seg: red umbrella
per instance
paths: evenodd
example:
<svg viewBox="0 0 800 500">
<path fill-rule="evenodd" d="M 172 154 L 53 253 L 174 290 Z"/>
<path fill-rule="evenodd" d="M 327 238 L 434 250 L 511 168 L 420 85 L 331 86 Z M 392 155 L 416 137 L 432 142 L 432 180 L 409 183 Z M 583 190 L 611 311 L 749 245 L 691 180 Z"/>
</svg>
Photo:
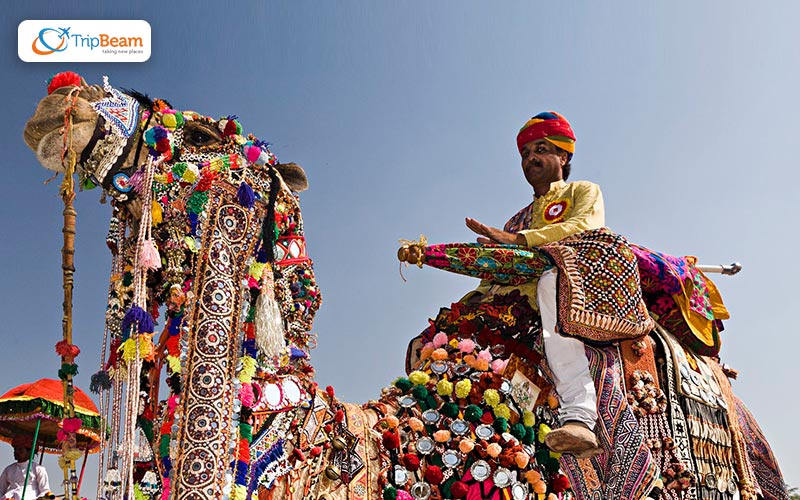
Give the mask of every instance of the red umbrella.
<svg viewBox="0 0 800 500">
<path fill-rule="evenodd" d="M 0 397 L 0 440 L 10 443 L 14 436 L 24 434 L 33 436 L 37 425 L 37 421 L 41 421 L 36 447 L 43 447 L 47 453 L 61 453 L 61 445 L 57 438 L 64 415 L 62 381 L 51 379 L 41 379 L 35 382 L 21 385 L 10 390 Z M 77 442 L 78 448 L 92 452 L 97 451 L 103 426 L 101 417 L 96 406 L 84 392 L 76 387 L 74 392 L 75 417 L 81 419 L 81 426 L 77 433 Z"/>
</svg>

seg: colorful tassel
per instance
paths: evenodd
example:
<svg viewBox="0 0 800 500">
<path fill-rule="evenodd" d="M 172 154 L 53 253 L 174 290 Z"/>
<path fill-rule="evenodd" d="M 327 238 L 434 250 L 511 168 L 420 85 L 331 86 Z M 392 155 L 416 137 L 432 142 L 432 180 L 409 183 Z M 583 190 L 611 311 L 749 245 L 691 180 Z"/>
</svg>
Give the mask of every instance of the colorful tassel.
<svg viewBox="0 0 800 500">
<path fill-rule="evenodd" d="M 101 369 L 101 370 L 91 376 L 90 391 L 96 394 L 98 394 L 103 391 L 111 388 L 112 384 L 109 375 L 106 371 Z"/>
<path fill-rule="evenodd" d="M 256 328 L 256 343 L 259 349 L 265 356 L 270 357 L 279 355 L 283 350 L 285 346 L 283 321 L 278 304 L 274 297 L 270 297 L 270 293 L 261 293 L 257 299 L 255 324 Z"/>
<path fill-rule="evenodd" d="M 152 222 L 152 226 L 156 226 L 163 222 L 163 215 L 162 208 L 159 202 L 153 199 L 152 205 L 151 216 Z"/>
<path fill-rule="evenodd" d="M 247 183 L 243 181 L 240 185 L 238 189 L 237 194 L 239 204 L 248 209 L 253 207 L 255 202 L 255 195 L 253 190 Z"/>
<path fill-rule="evenodd" d="M 138 333 L 154 333 L 154 323 L 152 317 L 140 307 L 134 304 L 127 312 L 122 321 L 122 325 L 123 335 L 127 330 L 129 336 L 130 334 L 129 329 L 134 325 L 138 325 Z"/>
<path fill-rule="evenodd" d="M 139 255 L 138 264 L 140 268 L 151 270 L 156 270 L 161 268 L 161 258 L 154 241 L 150 239 L 145 239 L 139 250 Z"/>
</svg>

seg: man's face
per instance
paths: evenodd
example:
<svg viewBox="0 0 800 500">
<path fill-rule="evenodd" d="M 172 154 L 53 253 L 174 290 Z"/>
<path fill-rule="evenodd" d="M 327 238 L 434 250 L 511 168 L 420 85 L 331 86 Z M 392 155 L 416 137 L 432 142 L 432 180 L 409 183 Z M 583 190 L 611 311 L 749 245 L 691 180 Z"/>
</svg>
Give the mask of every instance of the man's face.
<svg viewBox="0 0 800 500">
<path fill-rule="evenodd" d="M 521 164 L 526 179 L 531 186 L 542 185 L 548 185 L 551 183 L 562 179 L 562 167 L 566 162 L 567 158 L 567 154 L 545 139 L 540 139 L 526 143 L 521 150 Z"/>
<path fill-rule="evenodd" d="M 30 458 L 31 453 L 31 449 L 25 446 L 15 446 L 13 452 L 14 450 L 14 457 L 17 462 L 21 462 L 26 461 Z"/>
</svg>

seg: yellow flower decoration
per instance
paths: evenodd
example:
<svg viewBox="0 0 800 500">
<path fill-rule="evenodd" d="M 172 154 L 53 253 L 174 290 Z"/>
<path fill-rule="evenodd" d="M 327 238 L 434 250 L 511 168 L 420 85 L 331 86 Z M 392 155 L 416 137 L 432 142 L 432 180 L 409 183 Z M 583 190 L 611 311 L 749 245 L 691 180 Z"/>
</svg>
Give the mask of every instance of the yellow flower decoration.
<svg viewBox="0 0 800 500">
<path fill-rule="evenodd" d="M 511 412 L 509 407 L 505 404 L 499 404 L 494 407 L 494 415 L 499 418 L 501 417 L 507 420 L 510 418 Z"/>
<path fill-rule="evenodd" d="M 463 379 L 457 382 L 455 388 L 457 398 L 466 398 L 469 394 L 472 388 L 472 382 L 468 379 Z"/>
<path fill-rule="evenodd" d="M 445 379 L 442 379 L 437 383 L 436 388 L 438 394 L 442 396 L 450 396 L 452 393 L 454 388 L 453 383 Z"/>
<path fill-rule="evenodd" d="M 420 371 L 414 371 L 409 375 L 409 379 L 413 384 L 420 385 L 425 385 L 429 381 L 430 377 L 427 373 Z"/>
<path fill-rule="evenodd" d="M 242 368 L 239 374 L 239 380 L 243 383 L 251 383 L 256 371 L 256 360 L 249 356 L 245 356 L 241 358 L 242 362 Z"/>
<path fill-rule="evenodd" d="M 545 438 L 550 431 L 551 433 L 551 428 L 545 424 L 541 423 L 539 426 L 538 436 L 538 440 L 540 443 L 544 443 L 545 439 Z"/>
<path fill-rule="evenodd" d="M 169 367 L 170 373 L 181 373 L 181 368 L 180 359 L 175 356 L 168 355 L 167 360 Z"/>
<path fill-rule="evenodd" d="M 261 280 L 266 263 L 253 262 L 249 269 L 249 275 L 253 277 L 256 281 Z"/>
<path fill-rule="evenodd" d="M 500 397 L 498 392 L 494 389 L 487 389 L 483 395 L 484 400 L 488 406 L 493 408 L 497 406 L 500 402 Z"/>
<path fill-rule="evenodd" d="M 525 410 L 522 417 L 523 423 L 526 426 L 530 427 L 534 425 L 536 420 L 534 415 L 531 411 L 527 410 Z"/>
</svg>

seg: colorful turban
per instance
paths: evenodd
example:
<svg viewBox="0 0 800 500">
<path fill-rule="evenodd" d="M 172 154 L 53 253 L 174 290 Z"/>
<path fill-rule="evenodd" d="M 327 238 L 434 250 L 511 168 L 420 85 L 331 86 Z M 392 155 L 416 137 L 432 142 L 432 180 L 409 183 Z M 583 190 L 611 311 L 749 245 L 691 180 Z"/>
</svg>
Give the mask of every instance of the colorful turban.
<svg viewBox="0 0 800 500">
<path fill-rule="evenodd" d="M 576 139 L 573 131 L 568 121 L 561 115 L 552 111 L 540 113 L 526 122 L 517 135 L 517 144 L 520 152 L 526 143 L 543 138 L 560 148 L 571 154 L 574 153 Z"/>
<path fill-rule="evenodd" d="M 33 439 L 31 435 L 27 434 L 16 434 L 12 439 L 11 443 L 12 447 L 16 448 L 21 447 L 29 448 L 29 449 L 33 447 Z"/>
</svg>

